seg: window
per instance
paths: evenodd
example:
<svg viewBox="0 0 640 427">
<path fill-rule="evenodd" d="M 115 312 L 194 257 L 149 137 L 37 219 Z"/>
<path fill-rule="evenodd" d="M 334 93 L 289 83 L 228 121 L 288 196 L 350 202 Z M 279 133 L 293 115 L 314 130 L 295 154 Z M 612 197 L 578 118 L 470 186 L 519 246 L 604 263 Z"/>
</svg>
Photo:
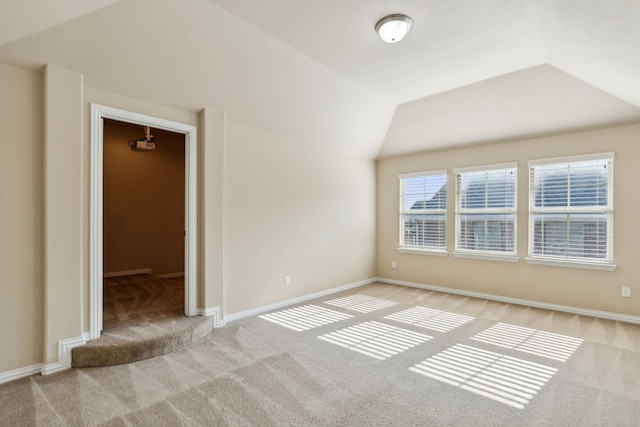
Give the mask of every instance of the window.
<svg viewBox="0 0 640 427">
<path fill-rule="evenodd" d="M 529 161 L 529 257 L 528 262 L 545 261 L 552 263 L 570 263 L 613 266 L 612 251 L 613 177 L 613 153 L 557 159 Z"/>
<path fill-rule="evenodd" d="M 456 256 L 481 256 L 485 258 L 495 257 L 502 260 L 517 261 L 516 254 L 516 198 L 517 164 L 511 164 L 458 169 L 454 170 L 456 182 Z"/>
<path fill-rule="evenodd" d="M 436 253 L 446 254 L 446 195 L 447 175 L 446 171 L 439 171 L 400 175 L 400 250 L 404 249 L 430 251 Z"/>
</svg>

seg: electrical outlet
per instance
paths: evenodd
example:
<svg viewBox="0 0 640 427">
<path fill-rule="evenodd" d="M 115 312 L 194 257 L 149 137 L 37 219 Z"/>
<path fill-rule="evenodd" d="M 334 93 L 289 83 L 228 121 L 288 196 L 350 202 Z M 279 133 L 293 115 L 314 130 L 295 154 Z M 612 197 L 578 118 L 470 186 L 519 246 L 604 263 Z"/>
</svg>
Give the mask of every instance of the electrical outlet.
<svg viewBox="0 0 640 427">
<path fill-rule="evenodd" d="M 396 267 L 396 261 L 392 261 L 391 264 L 391 268 L 395 269 Z"/>
<path fill-rule="evenodd" d="M 288 276 L 284 276 L 284 284 L 285 286 L 289 286 L 290 284 L 290 276 L 286 275 Z"/>
<path fill-rule="evenodd" d="M 621 287 L 621 293 L 622 297 L 631 297 L 631 292 L 630 287 L 623 287 L 625 286 Z"/>
</svg>

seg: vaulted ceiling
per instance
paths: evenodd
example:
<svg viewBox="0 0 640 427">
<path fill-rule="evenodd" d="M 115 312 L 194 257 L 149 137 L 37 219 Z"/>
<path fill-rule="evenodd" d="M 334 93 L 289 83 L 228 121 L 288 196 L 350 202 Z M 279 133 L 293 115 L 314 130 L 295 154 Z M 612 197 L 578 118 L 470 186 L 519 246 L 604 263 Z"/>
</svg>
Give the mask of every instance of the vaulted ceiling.
<svg viewBox="0 0 640 427">
<path fill-rule="evenodd" d="M 86 85 L 169 106 L 195 111 L 205 107 L 225 112 L 230 120 L 286 136 L 294 140 L 368 158 L 584 129 L 640 120 L 640 0 L 322 0 L 57 0 L 11 0 L 0 2 L 0 62 L 34 69 L 48 63 L 83 73 Z M 390 13 L 405 13 L 413 19 L 413 29 L 402 42 L 391 45 L 382 42 L 372 28 L 377 20 Z"/>
</svg>

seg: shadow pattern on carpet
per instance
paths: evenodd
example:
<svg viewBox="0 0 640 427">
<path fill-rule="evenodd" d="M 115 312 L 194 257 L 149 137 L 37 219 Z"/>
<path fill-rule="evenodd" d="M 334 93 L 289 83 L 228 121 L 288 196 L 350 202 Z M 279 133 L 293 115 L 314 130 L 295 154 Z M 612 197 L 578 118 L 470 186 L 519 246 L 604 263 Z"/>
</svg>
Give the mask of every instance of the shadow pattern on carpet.
<svg viewBox="0 0 640 427">
<path fill-rule="evenodd" d="M 335 295 L 340 298 L 356 294 L 398 303 L 366 312 L 331 304 L 331 298 L 314 299 L 296 307 L 312 306 L 314 315 L 306 319 L 305 329 L 284 327 L 283 322 L 299 323 L 299 311 L 291 312 L 292 307 L 234 322 L 186 348 L 162 356 L 124 365 L 70 370 L 46 377 L 36 375 L 0 386 L 0 425 L 176 426 L 592 426 L 637 426 L 640 408 L 640 326 L 424 290 L 377 283 Z M 382 361 L 362 350 L 370 343 L 397 348 Z M 499 390 L 513 397 L 524 383 L 530 391 L 524 400 L 499 400 Z M 412 340 L 416 333 L 432 337 L 410 346 L 394 347 L 398 340 Z M 376 322 L 395 328 L 358 329 L 353 326 Z M 336 319 L 335 311 L 346 315 L 336 322 L 322 322 L 321 318 Z M 554 343 L 541 352 L 539 342 Z M 403 338 L 402 329 L 413 332 Z"/>
</svg>

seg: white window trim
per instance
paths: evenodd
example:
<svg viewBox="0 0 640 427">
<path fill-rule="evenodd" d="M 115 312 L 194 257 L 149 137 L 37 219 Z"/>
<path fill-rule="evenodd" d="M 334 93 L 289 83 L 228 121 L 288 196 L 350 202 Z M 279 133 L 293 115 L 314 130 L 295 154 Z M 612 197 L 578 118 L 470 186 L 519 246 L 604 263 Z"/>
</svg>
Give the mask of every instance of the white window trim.
<svg viewBox="0 0 640 427">
<path fill-rule="evenodd" d="M 531 168 L 536 166 L 577 162 L 595 160 L 608 160 L 613 161 L 615 157 L 615 152 L 600 153 L 532 160 L 528 161 L 529 196 L 528 229 L 528 256 L 524 258 L 528 264 L 554 266 L 574 268 L 613 271 L 618 267 L 613 261 L 613 241 L 607 249 L 611 254 L 611 259 L 603 261 L 596 259 L 591 260 L 587 259 L 575 259 L 549 256 L 533 255 L 534 238 L 532 234 L 531 222 L 534 215 L 541 212 L 532 201 L 532 196 L 534 183 L 531 180 Z M 552 213 L 557 210 L 560 213 L 581 213 L 602 212 L 608 215 L 607 231 L 613 237 L 613 191 L 608 191 L 608 204 L 607 209 L 573 208 L 548 208 L 544 209 L 545 213 Z"/>
<path fill-rule="evenodd" d="M 605 152 L 607 153 L 591 154 L 581 155 L 541 159 L 532 160 L 528 161 L 528 167 L 543 165 L 576 162 L 594 160 L 613 160 L 615 157 L 615 152 Z"/>
<path fill-rule="evenodd" d="M 460 173 L 481 171 L 485 171 L 497 169 L 508 169 L 513 168 L 518 169 L 518 162 L 511 162 L 509 163 L 495 164 L 489 165 L 475 166 L 455 168 L 453 170 L 453 174 L 456 175 Z"/>
<path fill-rule="evenodd" d="M 453 254 L 455 258 L 484 260 L 493 261 L 508 262 L 515 263 L 520 261 L 520 257 L 516 255 L 510 254 L 504 255 L 484 253 L 480 253 L 463 251 L 454 251 Z"/>
<path fill-rule="evenodd" d="M 401 174 L 397 175 L 399 180 L 406 178 L 425 176 L 442 175 L 447 175 L 448 171 L 445 169 L 441 170 L 427 171 L 421 172 L 417 172 Z"/>
<path fill-rule="evenodd" d="M 518 212 L 517 206 L 518 202 L 517 188 L 518 162 L 507 163 L 457 168 L 453 169 L 455 193 L 455 214 L 454 212 L 455 222 L 454 248 L 453 255 L 457 258 L 478 259 L 494 261 L 519 262 L 520 258 L 517 254 L 517 234 Z M 515 169 L 516 182 L 513 208 L 487 209 L 479 209 L 475 208 L 469 209 L 461 209 L 458 192 L 458 175 L 462 173 L 494 170 L 497 169 Z M 510 214 L 514 214 L 514 251 L 502 254 L 498 253 L 478 251 L 467 251 L 458 249 L 459 226 L 459 215 L 474 213 L 486 213 Z"/>
<path fill-rule="evenodd" d="M 526 257 L 525 259 L 528 264 L 554 266 L 574 268 L 610 271 L 616 270 L 617 264 L 606 262 L 588 262 L 576 261 L 565 259 L 553 259 L 550 257 Z"/>
<path fill-rule="evenodd" d="M 427 255 L 436 256 L 448 256 L 449 252 L 445 249 L 441 250 L 431 248 L 415 247 L 398 247 L 397 250 L 398 253 L 413 254 Z"/>
<path fill-rule="evenodd" d="M 447 177 L 447 188 L 449 184 L 448 169 L 440 169 L 442 170 L 437 170 L 399 174 L 398 177 L 398 183 L 400 187 L 399 208 L 399 236 L 398 240 L 401 241 L 404 230 L 402 221 L 402 217 L 406 212 L 404 211 L 402 189 L 402 180 L 406 178 L 430 176 L 443 175 Z M 400 245 L 397 249 L 399 253 L 407 253 L 427 255 L 446 256 L 448 255 L 448 251 L 446 247 L 446 239 L 445 242 L 445 248 L 440 248 L 421 246 L 404 246 Z M 446 206 L 445 209 L 433 209 L 429 211 L 429 215 L 445 215 L 445 234 L 448 220 L 447 215 L 448 217 Z"/>
</svg>

